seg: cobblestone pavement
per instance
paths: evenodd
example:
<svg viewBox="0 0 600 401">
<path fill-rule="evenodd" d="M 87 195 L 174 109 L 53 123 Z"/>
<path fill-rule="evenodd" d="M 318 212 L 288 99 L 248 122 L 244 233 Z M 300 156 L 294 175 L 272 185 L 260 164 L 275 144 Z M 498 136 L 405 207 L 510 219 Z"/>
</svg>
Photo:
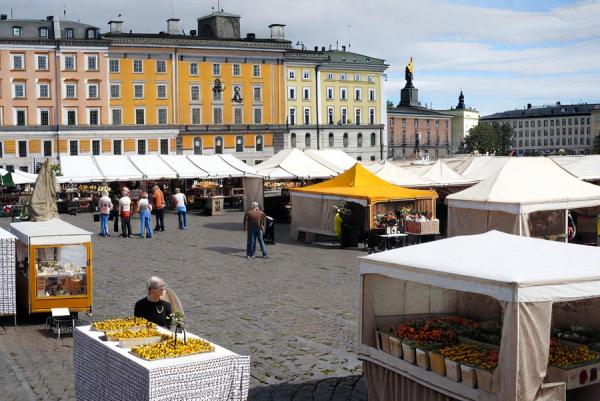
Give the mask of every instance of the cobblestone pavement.
<svg viewBox="0 0 600 401">
<path fill-rule="evenodd" d="M 250 400 L 366 400 L 366 387 L 361 375 L 361 365 L 355 356 L 358 327 L 358 271 L 356 257 L 365 254 L 360 251 L 306 245 L 288 240 L 289 225 L 277 225 L 277 245 L 269 246 L 269 259 L 258 258 L 247 260 L 244 253 L 245 235 L 241 231 L 242 212 L 229 212 L 222 216 L 189 216 L 189 229 L 177 230 L 176 214 L 166 215 L 167 231 L 156 233 L 154 239 L 93 237 L 94 251 L 94 320 L 132 314 L 134 302 L 145 295 L 144 285 L 148 275 L 161 275 L 177 293 L 184 306 L 188 330 L 242 354 L 251 354 L 252 366 Z M 20 316 L 18 327 L 13 327 L 11 318 L 0 318 L 0 381 L 3 392 L 0 399 L 19 400 L 71 400 L 75 399 L 72 360 L 72 337 L 59 340 L 44 331 L 45 316 L 28 317 Z M 90 213 L 76 216 L 60 216 L 65 220 L 94 232 L 99 230 Z M 135 219 L 132 224 L 135 231 L 140 227 Z M 9 222 L 3 218 L 0 225 L 6 227 Z"/>
</svg>

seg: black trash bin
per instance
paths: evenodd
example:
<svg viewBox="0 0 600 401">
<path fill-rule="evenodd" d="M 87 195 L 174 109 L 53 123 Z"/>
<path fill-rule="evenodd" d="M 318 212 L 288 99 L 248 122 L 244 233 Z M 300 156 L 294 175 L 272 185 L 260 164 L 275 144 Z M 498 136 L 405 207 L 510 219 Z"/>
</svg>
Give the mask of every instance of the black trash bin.
<svg viewBox="0 0 600 401">
<path fill-rule="evenodd" d="M 274 244 L 275 244 L 275 219 L 269 216 L 266 216 L 266 226 L 263 240 L 264 239 L 265 243 Z"/>
<path fill-rule="evenodd" d="M 361 230 L 358 227 L 350 225 L 342 225 L 341 236 L 340 244 L 342 248 L 352 247 L 357 248 L 359 243 L 359 238 Z"/>
</svg>

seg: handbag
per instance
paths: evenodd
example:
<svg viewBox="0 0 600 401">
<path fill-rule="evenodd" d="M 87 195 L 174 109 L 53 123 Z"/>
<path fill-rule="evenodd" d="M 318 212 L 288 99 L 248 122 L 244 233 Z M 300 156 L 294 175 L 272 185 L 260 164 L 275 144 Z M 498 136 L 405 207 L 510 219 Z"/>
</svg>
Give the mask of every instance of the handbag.
<svg viewBox="0 0 600 401">
<path fill-rule="evenodd" d="M 99 222 L 100 220 L 100 215 L 98 213 L 94 213 L 93 216 L 93 221 L 95 222 Z"/>
</svg>

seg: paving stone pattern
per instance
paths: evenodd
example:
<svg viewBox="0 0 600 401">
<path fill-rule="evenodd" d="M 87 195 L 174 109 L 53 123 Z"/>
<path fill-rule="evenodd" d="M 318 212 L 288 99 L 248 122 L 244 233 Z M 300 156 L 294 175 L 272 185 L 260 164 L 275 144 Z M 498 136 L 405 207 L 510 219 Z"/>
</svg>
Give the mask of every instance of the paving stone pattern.
<svg viewBox="0 0 600 401">
<path fill-rule="evenodd" d="M 92 317 L 80 316 L 83 320 L 96 320 L 132 314 L 134 303 L 145 295 L 145 280 L 152 274 L 161 275 L 176 292 L 184 305 L 188 330 L 242 354 L 251 354 L 252 366 L 250 400 L 366 400 L 366 386 L 361 374 L 361 365 L 355 356 L 358 328 L 358 303 L 359 295 L 357 257 L 366 254 L 362 251 L 310 245 L 288 241 L 289 225 L 278 224 L 276 232 L 277 244 L 269 246 L 269 259 L 245 259 L 245 234 L 241 230 L 242 212 L 229 212 L 222 216 L 189 216 L 188 230 L 178 230 L 176 214 L 166 215 L 167 231 L 156 233 L 153 239 L 129 238 L 101 238 L 94 234 L 94 309 Z M 5 389 L 0 399 L 19 400 L 75 400 L 71 336 L 59 340 L 44 331 L 45 316 L 28 317 L 20 316 L 18 328 L 12 327 L 12 318 L 0 318 L 4 330 L 0 329 L 0 387 Z M 93 222 L 91 213 L 74 216 L 60 216 L 65 220 L 96 233 L 99 225 Z M 139 220 L 134 220 L 131 225 L 137 233 Z M 2 218 L 0 225 L 7 228 L 9 221 Z"/>
</svg>

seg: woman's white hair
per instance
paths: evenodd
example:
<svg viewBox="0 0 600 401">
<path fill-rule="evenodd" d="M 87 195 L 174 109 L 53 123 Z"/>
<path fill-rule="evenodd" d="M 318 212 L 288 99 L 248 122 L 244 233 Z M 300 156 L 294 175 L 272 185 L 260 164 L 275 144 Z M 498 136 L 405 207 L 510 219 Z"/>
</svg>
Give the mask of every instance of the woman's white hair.
<svg viewBox="0 0 600 401">
<path fill-rule="evenodd" d="M 161 278 L 157 276 L 153 276 L 149 278 L 147 282 L 146 289 L 149 291 L 154 288 L 160 288 L 160 286 L 165 284 L 165 281 Z"/>
</svg>

